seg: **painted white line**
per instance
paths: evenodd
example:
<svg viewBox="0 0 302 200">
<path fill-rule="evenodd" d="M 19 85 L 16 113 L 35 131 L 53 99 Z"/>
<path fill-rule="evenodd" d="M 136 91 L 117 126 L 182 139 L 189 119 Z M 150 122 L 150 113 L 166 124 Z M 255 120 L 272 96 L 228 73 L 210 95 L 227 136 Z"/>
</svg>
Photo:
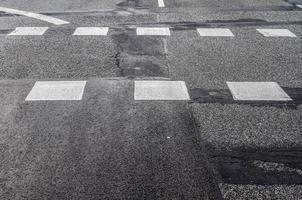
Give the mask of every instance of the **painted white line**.
<svg viewBox="0 0 302 200">
<path fill-rule="evenodd" d="M 290 101 L 292 100 L 276 82 L 227 82 L 227 84 L 233 96 L 233 100 L 246 101 Z"/>
<path fill-rule="evenodd" d="M 165 7 L 165 5 L 164 0 L 158 0 L 158 6 L 161 7 Z"/>
<path fill-rule="evenodd" d="M 19 36 L 24 35 L 42 35 L 47 31 L 48 27 L 17 27 L 14 31 L 8 34 L 9 35 L 21 35 Z"/>
<path fill-rule="evenodd" d="M 287 29 L 255 29 L 264 36 L 267 37 L 297 37 L 297 36 Z"/>
<path fill-rule="evenodd" d="M 134 98 L 136 100 L 190 100 L 190 99 L 186 85 L 183 81 L 135 81 L 135 85 Z"/>
<path fill-rule="evenodd" d="M 26 98 L 25 101 L 45 101 L 64 100 L 81 100 L 85 87 L 87 81 L 37 81 L 32 89 Z"/>
<path fill-rule="evenodd" d="M 136 31 L 137 33 L 137 35 L 145 35 L 162 36 L 170 36 L 171 34 L 170 35 L 170 30 L 169 28 L 161 27 L 138 27 Z"/>
<path fill-rule="evenodd" d="M 56 18 L 40 14 L 24 11 L 14 9 L 10 8 L 0 7 L 0 11 L 12 14 L 15 14 L 25 16 L 32 18 L 33 18 L 44 21 L 57 25 L 69 24 L 69 22 Z"/>
<path fill-rule="evenodd" d="M 104 36 L 108 34 L 109 28 L 107 27 L 78 27 L 73 34 L 74 35 L 100 35 Z"/>
<path fill-rule="evenodd" d="M 202 36 L 219 37 L 234 37 L 234 35 L 229 29 L 219 28 L 198 28 L 197 30 L 201 37 Z"/>
<path fill-rule="evenodd" d="M 302 9 L 302 5 L 295 5 L 298 7 Z"/>
</svg>

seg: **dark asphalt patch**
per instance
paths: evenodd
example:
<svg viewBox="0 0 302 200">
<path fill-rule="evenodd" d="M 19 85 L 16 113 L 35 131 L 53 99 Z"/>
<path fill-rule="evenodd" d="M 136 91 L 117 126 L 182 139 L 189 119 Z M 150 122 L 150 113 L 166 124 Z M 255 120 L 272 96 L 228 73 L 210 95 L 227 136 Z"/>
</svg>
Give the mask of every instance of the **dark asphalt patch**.
<svg viewBox="0 0 302 200">
<path fill-rule="evenodd" d="M 285 0 L 285 2 L 296 5 L 299 4 L 297 5 L 302 5 L 302 0 Z"/>
<path fill-rule="evenodd" d="M 171 27 L 171 30 L 191 30 L 204 27 L 209 28 L 231 27 L 241 27 L 262 26 L 274 26 L 295 25 L 302 25 L 302 21 L 275 21 L 273 22 L 260 19 L 241 19 L 237 20 L 210 20 L 203 22 L 163 22 L 157 23 L 161 25 L 166 25 Z"/>
<path fill-rule="evenodd" d="M 136 36 L 134 30 L 132 32 L 124 33 L 118 33 L 111 35 L 111 36 L 117 47 L 116 64 L 121 71 L 123 76 L 130 78 L 141 77 L 169 77 L 169 72 L 163 40 L 159 37 L 153 36 Z"/>
<path fill-rule="evenodd" d="M 117 4 L 116 3 L 117 7 L 128 8 L 146 8 L 157 7 L 157 1 L 143 0 L 125 0 L 121 1 L 121 2 Z"/>
<path fill-rule="evenodd" d="M 247 154 L 242 153 L 242 154 L 237 153 L 226 155 L 221 154 L 215 155 L 208 155 L 211 163 L 216 172 L 216 176 L 221 183 L 236 184 L 247 184 L 268 185 L 277 184 L 281 185 L 288 184 L 302 184 L 302 157 L 297 156 L 297 154 L 302 153 L 293 151 L 291 156 L 289 151 L 286 158 L 283 154 L 283 160 L 281 160 L 281 156 L 276 153 L 271 153 L 270 156 L 274 158 L 267 160 L 263 154 L 261 157 L 261 153 Z M 271 161 L 275 159 L 275 162 Z"/>
<path fill-rule="evenodd" d="M 142 77 L 168 77 L 168 68 L 167 63 L 168 62 L 163 59 L 159 59 L 155 57 L 145 56 L 130 56 L 127 54 L 122 54 L 121 57 L 120 66 L 123 72 L 123 75 L 129 78 Z"/>
<path fill-rule="evenodd" d="M 49 27 L 47 31 L 42 35 L 47 36 L 65 36 L 72 35 L 74 33 L 75 29 L 71 28 L 59 27 Z"/>
</svg>

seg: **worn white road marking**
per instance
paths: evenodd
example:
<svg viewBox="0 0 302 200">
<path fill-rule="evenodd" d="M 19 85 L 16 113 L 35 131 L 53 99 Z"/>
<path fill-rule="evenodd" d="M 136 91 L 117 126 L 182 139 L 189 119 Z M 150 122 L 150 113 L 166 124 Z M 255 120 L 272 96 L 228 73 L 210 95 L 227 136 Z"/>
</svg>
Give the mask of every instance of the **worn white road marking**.
<svg viewBox="0 0 302 200">
<path fill-rule="evenodd" d="M 136 100 L 190 100 L 190 99 L 187 88 L 185 82 L 181 81 L 135 81 L 135 85 L 134 98 Z"/>
<path fill-rule="evenodd" d="M 233 96 L 234 101 L 235 100 L 246 101 L 248 100 L 253 101 L 290 101 L 292 100 L 276 82 L 227 82 L 227 84 Z"/>
<path fill-rule="evenodd" d="M 302 5 L 295 5 L 298 7 L 302 9 Z"/>
<path fill-rule="evenodd" d="M 73 34 L 74 35 L 102 35 L 104 36 L 108 34 L 109 28 L 107 27 L 78 27 Z"/>
<path fill-rule="evenodd" d="M 219 28 L 198 28 L 197 30 L 200 35 L 200 36 L 204 36 L 221 37 L 234 37 L 234 35 L 229 29 Z"/>
<path fill-rule="evenodd" d="M 19 10 L 10 8 L 0 7 L 0 11 L 12 14 L 15 14 L 25 16 L 32 18 L 33 18 L 44 21 L 57 25 L 69 24 L 69 22 L 56 18 L 40 14 L 24 11 Z"/>
<path fill-rule="evenodd" d="M 87 81 L 37 81 L 25 100 L 28 101 L 43 101 L 62 100 L 81 100 L 85 88 L 86 82 Z"/>
<path fill-rule="evenodd" d="M 170 35 L 170 30 L 169 28 L 161 27 L 138 27 L 136 31 L 137 33 L 137 35 L 146 35 L 163 36 L 170 36 L 171 34 Z"/>
<path fill-rule="evenodd" d="M 47 31 L 48 27 L 17 27 L 14 31 L 8 34 L 9 35 L 42 35 Z"/>
<path fill-rule="evenodd" d="M 259 32 L 264 36 L 267 37 L 297 37 L 297 36 L 287 29 L 255 29 Z"/>
<path fill-rule="evenodd" d="M 165 5 L 164 0 L 158 0 L 158 6 L 161 7 L 165 7 Z"/>
</svg>

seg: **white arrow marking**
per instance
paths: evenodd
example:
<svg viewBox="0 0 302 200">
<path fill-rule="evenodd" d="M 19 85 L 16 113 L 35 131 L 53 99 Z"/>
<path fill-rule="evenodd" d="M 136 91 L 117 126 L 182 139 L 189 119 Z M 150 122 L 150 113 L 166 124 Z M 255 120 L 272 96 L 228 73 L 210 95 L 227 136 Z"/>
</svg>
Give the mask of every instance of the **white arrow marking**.
<svg viewBox="0 0 302 200">
<path fill-rule="evenodd" d="M 58 25 L 68 24 L 69 22 L 56 18 L 35 13 L 24 11 L 9 8 L 1 7 L 0 6 L 0 11 L 2 11 L 7 13 L 20 15 L 29 17 L 48 22 L 53 24 Z"/>
</svg>

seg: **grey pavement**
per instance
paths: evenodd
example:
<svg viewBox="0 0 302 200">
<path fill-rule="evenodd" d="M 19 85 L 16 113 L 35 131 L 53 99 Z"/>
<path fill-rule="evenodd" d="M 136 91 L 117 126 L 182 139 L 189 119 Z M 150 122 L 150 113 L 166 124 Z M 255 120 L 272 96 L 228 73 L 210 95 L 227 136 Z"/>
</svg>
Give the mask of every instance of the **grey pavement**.
<svg viewBox="0 0 302 200">
<path fill-rule="evenodd" d="M 278 199 L 291 200 L 302 199 L 301 189 L 302 179 L 302 77 L 301 73 L 302 55 L 302 9 L 295 5 L 302 4 L 301 0 L 221 0 L 164 0 L 165 7 L 159 8 L 157 0 L 91 1 L 84 0 L 68 1 L 8 1 L 0 0 L 0 6 L 44 14 L 71 22 L 65 25 L 59 26 L 31 18 L 0 12 L 0 104 L 2 112 L 0 123 L 0 199 L 228 199 Z M 82 101 L 46 101 L 30 102 L 24 101 L 36 80 L 88 80 Z M 239 102 L 232 99 L 226 81 L 258 81 L 277 82 L 292 98 L 294 102 Z M 185 81 L 192 101 L 134 101 L 133 80 L 168 80 Z M 15 27 L 45 26 L 49 28 L 43 36 L 7 36 Z M 71 36 L 76 27 L 102 26 L 109 27 L 108 36 Z M 171 36 L 136 36 L 135 29 L 142 26 L 153 27 L 170 27 Z M 231 30 L 235 37 L 200 37 L 196 28 L 226 28 Z M 265 37 L 256 31 L 260 28 L 288 29 L 298 37 Z"/>
<path fill-rule="evenodd" d="M 181 199 L 220 199 L 219 189 L 209 168 L 203 148 L 197 136 L 185 102 L 151 102 L 145 101 L 135 102 L 133 98 L 133 81 L 123 80 L 109 80 L 92 79 L 87 82 L 82 101 L 37 101 L 23 101 L 35 82 L 31 80 L 13 81 L 1 81 L 1 109 L 3 114 L 1 118 L 1 199 Z"/>
</svg>

